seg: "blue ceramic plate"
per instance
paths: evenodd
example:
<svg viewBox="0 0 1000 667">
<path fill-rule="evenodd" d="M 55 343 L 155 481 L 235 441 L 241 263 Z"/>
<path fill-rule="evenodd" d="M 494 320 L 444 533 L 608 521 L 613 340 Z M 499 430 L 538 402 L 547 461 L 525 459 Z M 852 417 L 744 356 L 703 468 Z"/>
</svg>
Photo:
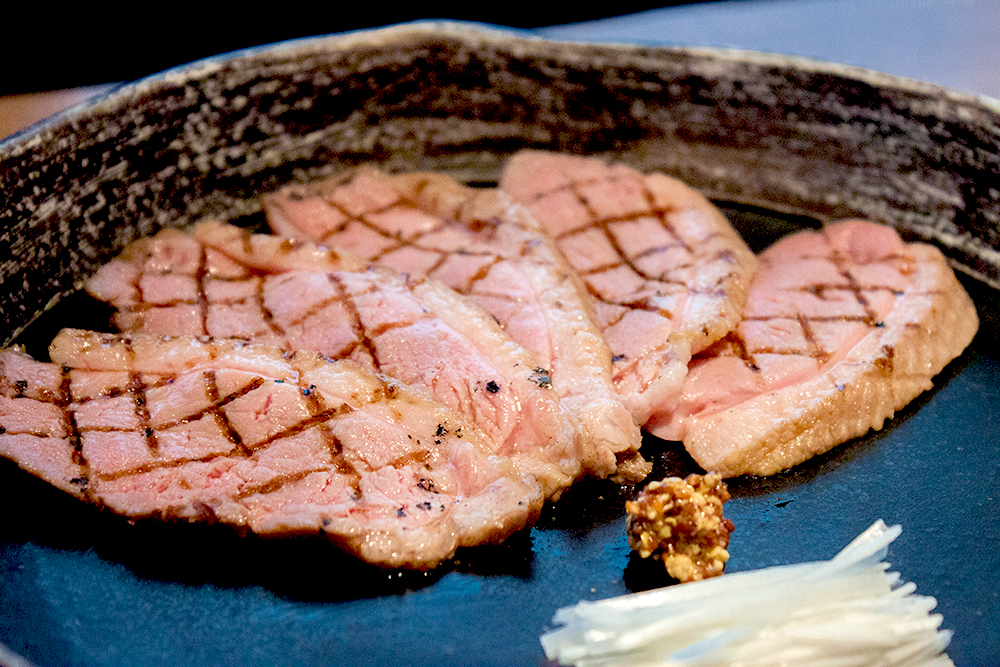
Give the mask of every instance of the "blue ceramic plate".
<svg viewBox="0 0 1000 667">
<path fill-rule="evenodd" d="M 973 345 L 941 374 L 935 387 L 897 415 L 886 427 L 777 476 L 732 479 L 730 572 L 830 557 L 878 518 L 904 527 L 888 555 L 894 569 L 938 601 L 945 627 L 956 631 L 950 654 L 958 665 L 1000 664 L 1000 598 L 993 581 L 999 568 L 1000 368 L 996 338 L 1000 201 L 996 110 L 962 93 L 849 68 L 756 54 L 548 42 L 473 25 L 415 24 L 272 46 L 224 56 L 144 79 L 0 143 L 0 334 L 40 355 L 59 326 L 107 328 L 107 313 L 76 292 L 80 279 L 136 237 L 212 215 L 259 223 L 258 193 L 366 161 L 390 170 L 434 168 L 468 182 L 493 183 L 505 154 L 529 146 L 602 155 L 681 176 L 717 200 L 751 245 L 759 249 L 789 230 L 839 217 L 863 216 L 896 226 L 905 236 L 937 242 L 960 272 L 980 308 L 982 328 Z M 636 490 L 599 480 L 582 483 L 546 509 L 536 527 L 498 546 L 469 549 L 432 573 L 386 572 L 361 564 L 319 539 L 269 540 L 238 536 L 222 527 L 128 521 L 71 499 L 6 462 L 0 466 L 0 645 L 0 663 L 48 665 L 543 665 L 540 637 L 558 606 L 664 585 L 665 574 L 631 558 L 624 534 L 624 501 Z M 659 476 L 697 470 L 678 444 L 648 438 L 643 448 Z"/>
</svg>

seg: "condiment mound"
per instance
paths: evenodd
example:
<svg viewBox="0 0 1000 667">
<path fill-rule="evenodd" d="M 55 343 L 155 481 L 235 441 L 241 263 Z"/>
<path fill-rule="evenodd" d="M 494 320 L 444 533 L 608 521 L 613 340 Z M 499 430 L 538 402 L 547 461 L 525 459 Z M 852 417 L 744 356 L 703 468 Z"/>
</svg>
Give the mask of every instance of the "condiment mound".
<svg viewBox="0 0 1000 667">
<path fill-rule="evenodd" d="M 668 573 L 680 582 L 689 582 L 722 575 L 729 555 L 726 549 L 734 525 L 723 515 L 723 504 L 731 498 L 726 485 L 717 473 L 702 475 L 692 473 L 685 478 L 671 477 L 661 480 L 655 480 L 644 486 L 635 499 L 625 503 L 627 515 L 626 528 L 629 546 L 643 558 L 651 558 L 662 561 Z"/>
</svg>

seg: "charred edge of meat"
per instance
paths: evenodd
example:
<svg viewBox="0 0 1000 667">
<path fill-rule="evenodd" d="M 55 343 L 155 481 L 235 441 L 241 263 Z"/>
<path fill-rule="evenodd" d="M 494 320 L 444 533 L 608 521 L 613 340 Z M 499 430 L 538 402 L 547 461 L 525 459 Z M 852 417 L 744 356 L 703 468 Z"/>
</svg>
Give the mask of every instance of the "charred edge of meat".
<svg viewBox="0 0 1000 667">
<path fill-rule="evenodd" d="M 488 229 L 495 230 L 501 226 L 502 222 L 497 216 L 493 216 L 487 219 L 482 219 L 476 218 L 468 220 L 465 223 L 466 228 L 475 233 L 480 233 Z"/>
</svg>

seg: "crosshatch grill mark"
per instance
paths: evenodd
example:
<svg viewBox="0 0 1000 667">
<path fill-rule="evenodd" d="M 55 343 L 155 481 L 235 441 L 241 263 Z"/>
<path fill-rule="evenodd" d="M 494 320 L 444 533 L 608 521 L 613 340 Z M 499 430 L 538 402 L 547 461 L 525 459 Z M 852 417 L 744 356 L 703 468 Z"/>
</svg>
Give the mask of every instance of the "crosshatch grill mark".
<svg viewBox="0 0 1000 667">
<path fill-rule="evenodd" d="M 135 352 L 130 338 L 124 338 L 123 344 L 126 354 L 126 363 L 129 375 L 129 382 L 126 392 L 132 395 L 140 433 L 144 434 L 149 452 L 154 457 L 158 455 L 159 448 L 155 432 L 152 427 L 150 414 L 147 402 L 147 392 L 148 388 L 144 381 L 142 373 L 136 369 Z"/>
<path fill-rule="evenodd" d="M 147 402 L 147 393 L 150 388 L 167 385 L 176 380 L 175 376 L 160 377 L 156 383 L 150 384 L 143 379 L 143 373 L 134 370 L 134 351 L 130 337 L 121 337 L 121 343 L 129 358 L 128 385 L 74 401 L 72 397 L 72 369 L 63 366 L 59 392 L 47 392 L 41 399 L 60 408 L 65 434 L 64 443 L 70 448 L 73 462 L 79 467 L 79 475 L 70 482 L 79 486 L 82 494 L 95 502 L 99 501 L 92 488 L 93 477 L 110 481 L 161 469 L 181 467 L 190 463 L 208 462 L 223 457 L 249 458 L 277 441 L 317 428 L 326 442 L 330 453 L 329 466 L 321 467 L 298 474 L 277 477 L 257 487 L 245 489 L 239 497 L 244 498 L 257 493 L 271 493 L 314 472 L 333 472 L 350 477 L 355 498 L 361 498 L 360 475 L 344 455 L 342 446 L 330 427 L 330 422 L 354 411 L 350 404 L 342 403 L 329 407 L 315 386 L 297 385 L 310 416 L 248 447 L 225 414 L 225 407 L 234 401 L 266 386 L 270 382 L 259 376 L 254 376 L 245 384 L 224 396 L 219 394 L 215 371 L 203 371 L 201 375 L 209 405 L 189 415 L 152 427 Z M 161 459 L 130 469 L 98 474 L 91 469 L 83 453 L 82 432 L 139 432 L 155 444 L 156 433 L 201 419 L 211 416 L 221 436 L 234 446 L 230 452 L 209 454 L 201 457 L 166 460 Z M 138 425 L 136 429 L 106 426 L 86 428 L 77 425 L 76 406 L 95 401 L 124 395 L 131 395 L 135 402 Z M 384 386 L 370 397 L 370 403 L 392 398 L 396 395 L 392 387 Z M 158 458 L 159 451 L 151 448 L 151 454 Z"/>
<path fill-rule="evenodd" d="M 71 449 L 71 461 L 78 466 L 80 471 L 77 477 L 70 480 L 71 483 L 80 487 L 80 492 L 91 501 L 96 500 L 89 485 L 91 473 L 89 465 L 82 451 L 82 436 L 77 424 L 75 411 L 70 408 L 72 401 L 72 383 L 71 370 L 64 366 L 60 368 L 61 378 L 59 390 L 54 402 L 60 410 L 66 435 L 66 439 Z"/>
<path fill-rule="evenodd" d="M 685 288 L 693 294 L 724 296 L 724 284 L 733 278 L 732 272 L 721 276 L 712 285 L 696 289 L 688 287 L 688 280 L 670 274 L 684 272 L 695 264 L 690 261 L 677 264 L 655 276 L 642 268 L 635 262 L 649 259 L 661 254 L 679 249 L 690 256 L 695 252 L 676 231 L 669 221 L 669 215 L 676 209 L 656 205 L 654 195 L 643 180 L 639 180 L 643 198 L 647 206 L 646 210 L 634 211 L 624 215 L 601 218 L 589 203 L 585 192 L 587 185 L 603 183 L 602 179 L 575 180 L 566 185 L 535 195 L 534 203 L 559 192 L 569 193 L 574 197 L 590 218 L 586 223 L 557 236 L 556 240 L 560 242 L 568 238 L 597 229 L 610 246 L 618 259 L 582 271 L 588 292 L 594 299 L 611 306 L 657 312 L 666 319 L 673 319 L 674 313 L 650 302 L 648 298 L 632 299 L 613 299 L 599 292 L 585 277 L 625 268 L 648 283 Z M 617 223 L 633 222 L 640 219 L 655 219 L 672 241 L 649 248 L 630 256 L 621 245 L 612 228 Z M 707 260 L 711 263 L 719 261 L 732 262 L 731 251 L 722 249 Z M 702 241 L 708 242 L 717 237 L 717 233 L 713 232 Z M 624 314 L 620 314 L 617 318 L 606 325 L 613 326 Z M 656 292 L 655 287 L 647 287 L 644 291 Z"/>
<path fill-rule="evenodd" d="M 399 209 L 427 210 L 421 203 L 405 196 L 399 196 L 387 205 L 353 214 L 327 197 L 321 197 L 322 201 L 343 216 L 345 220 L 322 236 L 321 242 L 336 245 L 337 237 L 347 231 L 351 223 L 359 224 L 374 232 L 388 243 L 385 247 L 374 253 L 366 253 L 366 258 L 373 264 L 387 263 L 386 258 L 404 249 L 409 249 L 424 253 L 433 259 L 421 273 L 432 278 L 441 278 L 440 271 L 454 254 L 470 257 L 478 257 L 483 260 L 478 269 L 467 278 L 464 284 L 458 285 L 446 280 L 455 291 L 467 296 L 474 293 L 510 301 L 516 300 L 512 295 L 485 290 L 478 292 L 476 287 L 488 277 L 493 268 L 505 261 L 523 260 L 530 256 L 531 247 L 528 243 L 521 247 L 519 256 L 510 256 L 483 247 L 472 250 L 468 248 L 445 249 L 429 244 L 426 240 L 454 225 L 473 234 L 496 227 L 495 222 L 470 219 L 449 219 L 438 215 L 439 223 L 413 233 L 388 230 L 372 218 Z M 472 193 L 466 201 L 473 199 L 479 193 Z M 418 192 L 427 185 L 418 186 Z"/>
<path fill-rule="evenodd" d="M 841 283 L 826 283 L 818 282 L 795 287 L 793 291 L 802 291 L 823 300 L 829 292 L 850 293 L 864 314 L 859 315 L 847 313 L 831 313 L 820 315 L 808 315 L 798 311 L 777 316 L 763 317 L 745 317 L 744 321 L 764 322 L 776 320 L 797 321 L 807 348 L 776 348 L 770 347 L 751 350 L 737 332 L 731 332 L 724 340 L 731 344 L 731 349 L 751 370 L 760 371 L 754 355 L 767 354 L 810 357 L 821 365 L 830 359 L 830 352 L 823 348 L 814 331 L 813 323 L 859 323 L 872 329 L 883 327 L 865 294 L 882 291 L 887 292 L 897 299 L 905 297 L 906 291 L 883 285 L 860 284 L 849 270 L 847 259 L 831 248 L 829 254 L 810 257 L 831 262 L 845 282 Z M 891 257 L 892 261 L 906 261 L 905 257 Z M 891 348 L 885 354 L 891 354 Z"/>
</svg>

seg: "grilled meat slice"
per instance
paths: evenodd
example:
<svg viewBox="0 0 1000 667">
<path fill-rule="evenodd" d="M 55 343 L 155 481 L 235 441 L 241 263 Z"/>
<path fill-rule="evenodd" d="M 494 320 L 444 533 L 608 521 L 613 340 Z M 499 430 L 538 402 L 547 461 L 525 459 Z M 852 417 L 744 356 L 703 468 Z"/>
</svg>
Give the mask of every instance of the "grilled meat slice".
<svg viewBox="0 0 1000 667">
<path fill-rule="evenodd" d="M 872 429 L 880 429 L 885 420 L 931 386 L 933 378 L 970 343 L 979 325 L 975 307 L 938 249 L 924 244 L 905 244 L 891 227 L 852 219 L 828 225 L 821 231 L 806 230 L 784 238 L 760 255 L 760 270 L 752 284 L 743 318 L 735 332 L 693 359 L 679 408 L 670 418 L 650 426 L 661 437 L 681 440 L 700 466 L 728 477 L 744 474 L 768 475 L 783 470 Z"/>
<path fill-rule="evenodd" d="M 544 499 L 536 482 L 506 457 L 495 453 L 489 438 L 445 405 L 349 361 L 332 361 L 315 352 L 288 353 L 275 347 L 208 338 L 102 334 L 64 329 L 51 344 L 52 363 L 37 362 L 14 348 L 0 352 L 0 454 L 63 490 L 130 518 L 155 517 L 227 523 L 265 535 L 322 534 L 365 560 L 387 567 L 430 568 L 453 555 L 458 546 L 496 542 L 534 522 Z"/>
</svg>

